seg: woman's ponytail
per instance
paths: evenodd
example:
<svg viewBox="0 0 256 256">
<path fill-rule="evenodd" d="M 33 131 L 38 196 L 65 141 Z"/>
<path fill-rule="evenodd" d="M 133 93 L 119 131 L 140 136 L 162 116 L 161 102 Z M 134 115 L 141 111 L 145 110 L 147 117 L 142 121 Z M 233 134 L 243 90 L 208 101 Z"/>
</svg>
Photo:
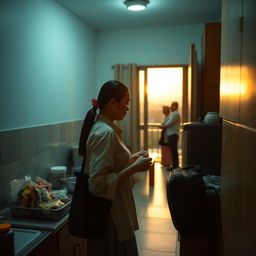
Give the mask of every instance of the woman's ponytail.
<svg viewBox="0 0 256 256">
<path fill-rule="evenodd" d="M 80 135 L 79 146 L 79 147 L 78 151 L 79 155 L 84 156 L 86 155 L 86 142 L 88 138 L 90 131 L 95 121 L 96 116 L 96 112 L 97 108 L 93 106 L 87 113 L 85 117 Z"/>
</svg>

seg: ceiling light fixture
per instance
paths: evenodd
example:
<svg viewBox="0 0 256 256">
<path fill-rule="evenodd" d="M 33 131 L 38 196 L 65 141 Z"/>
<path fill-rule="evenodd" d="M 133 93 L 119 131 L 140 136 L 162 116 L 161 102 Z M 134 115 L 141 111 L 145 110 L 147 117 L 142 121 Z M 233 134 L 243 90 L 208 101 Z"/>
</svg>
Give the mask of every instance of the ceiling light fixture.
<svg viewBox="0 0 256 256">
<path fill-rule="evenodd" d="M 124 3 L 127 7 L 129 10 L 134 11 L 140 11 L 145 9 L 150 2 L 149 0 L 128 0 L 124 1 Z"/>
</svg>

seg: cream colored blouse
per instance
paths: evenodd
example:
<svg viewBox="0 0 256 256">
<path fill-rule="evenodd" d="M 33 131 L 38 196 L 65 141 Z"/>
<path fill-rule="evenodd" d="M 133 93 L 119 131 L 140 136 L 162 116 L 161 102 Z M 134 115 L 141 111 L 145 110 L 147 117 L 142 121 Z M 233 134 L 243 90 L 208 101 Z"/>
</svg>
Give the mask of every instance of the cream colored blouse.
<svg viewBox="0 0 256 256">
<path fill-rule="evenodd" d="M 118 237 L 120 241 L 128 240 L 134 236 L 134 231 L 138 229 L 138 224 L 134 199 L 133 197 L 131 181 L 128 179 L 119 184 L 118 183 L 117 173 L 127 167 L 130 163 L 130 158 L 131 154 L 129 150 L 122 141 L 122 130 L 118 127 L 110 120 L 100 114 L 90 132 L 87 142 L 87 159 L 85 168 L 85 172 L 89 174 L 89 189 L 93 194 L 112 200 L 111 213 L 113 221 L 117 231 Z"/>
</svg>

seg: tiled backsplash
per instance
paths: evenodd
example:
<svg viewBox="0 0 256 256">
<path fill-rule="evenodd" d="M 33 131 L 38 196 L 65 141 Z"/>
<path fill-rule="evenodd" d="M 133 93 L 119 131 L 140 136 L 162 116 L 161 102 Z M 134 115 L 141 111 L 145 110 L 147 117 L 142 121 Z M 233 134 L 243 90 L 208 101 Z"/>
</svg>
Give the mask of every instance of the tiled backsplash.
<svg viewBox="0 0 256 256">
<path fill-rule="evenodd" d="M 71 147 L 78 144 L 82 122 L 83 121 L 73 121 L 69 122 L 35 127 L 0 132 L 0 209 L 5 207 L 11 202 L 10 189 L 10 180 L 16 178 L 22 178 L 26 175 L 30 175 L 34 178 L 38 176 L 48 180 L 49 178 L 49 167 L 57 165 L 70 165 Z"/>
</svg>

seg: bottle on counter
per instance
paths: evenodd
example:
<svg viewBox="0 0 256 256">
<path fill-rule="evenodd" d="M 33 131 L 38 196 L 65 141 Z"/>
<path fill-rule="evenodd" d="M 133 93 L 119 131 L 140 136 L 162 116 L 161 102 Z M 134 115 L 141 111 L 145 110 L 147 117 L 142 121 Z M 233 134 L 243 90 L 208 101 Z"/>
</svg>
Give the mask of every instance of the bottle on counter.
<svg viewBox="0 0 256 256">
<path fill-rule="evenodd" d="M 10 256 L 14 256 L 14 232 L 11 226 L 11 224 L 7 223 L 0 223 L 0 249 L 1 255 Z"/>
</svg>

